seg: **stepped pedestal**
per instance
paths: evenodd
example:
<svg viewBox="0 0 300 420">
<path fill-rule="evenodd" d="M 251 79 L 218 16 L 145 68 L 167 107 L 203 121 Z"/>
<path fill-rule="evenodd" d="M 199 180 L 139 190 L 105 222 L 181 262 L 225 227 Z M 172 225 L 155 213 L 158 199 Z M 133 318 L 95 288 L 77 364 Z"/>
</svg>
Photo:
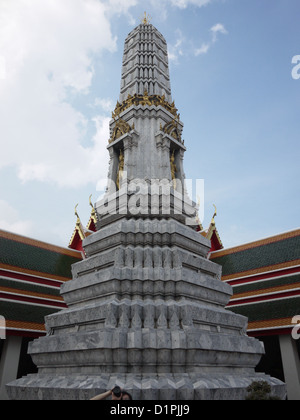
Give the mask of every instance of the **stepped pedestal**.
<svg viewBox="0 0 300 420">
<path fill-rule="evenodd" d="M 231 287 L 220 281 L 221 267 L 206 259 L 211 244 L 203 236 L 173 219 L 136 219 L 117 221 L 87 238 L 84 245 L 88 258 L 73 266 L 73 280 L 63 285 L 61 292 L 69 308 L 46 318 L 47 336 L 34 341 L 28 350 L 39 369 L 38 374 L 25 377 L 8 386 L 10 398 L 23 399 L 87 399 L 112 388 L 117 384 L 132 393 L 134 399 L 243 399 L 246 394 L 246 388 L 253 380 L 265 380 L 272 385 L 273 393 L 281 397 L 285 396 L 285 388 L 281 382 L 262 374 L 255 374 L 254 369 L 263 354 L 263 348 L 260 342 L 246 335 L 247 319 L 224 309 L 232 294 Z"/>
</svg>

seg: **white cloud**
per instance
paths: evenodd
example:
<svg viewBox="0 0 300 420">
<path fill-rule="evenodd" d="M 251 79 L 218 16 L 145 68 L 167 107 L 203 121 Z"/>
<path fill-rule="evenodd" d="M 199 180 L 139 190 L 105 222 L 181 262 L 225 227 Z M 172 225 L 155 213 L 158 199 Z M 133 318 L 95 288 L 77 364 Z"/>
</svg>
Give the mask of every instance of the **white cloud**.
<svg viewBox="0 0 300 420">
<path fill-rule="evenodd" d="M 206 54 L 210 48 L 210 44 L 206 43 L 203 43 L 199 49 L 198 47 L 195 51 L 195 56 L 201 55 L 202 54 Z"/>
<path fill-rule="evenodd" d="M 211 34 L 211 39 L 209 42 L 203 43 L 202 44 L 200 48 L 196 48 L 194 51 L 194 55 L 197 56 L 202 54 L 206 54 L 210 49 L 214 43 L 218 40 L 218 34 L 222 34 L 224 35 L 228 34 L 228 32 L 225 28 L 223 24 L 218 23 L 213 26 L 210 30 Z"/>
<path fill-rule="evenodd" d="M 0 200 L 0 229 L 1 229 L 17 233 L 21 235 L 29 235 L 31 232 L 33 224 L 31 221 L 21 220 L 18 213 L 10 204 L 3 200 Z"/>
<path fill-rule="evenodd" d="M 3 81 L 6 77 L 6 62 L 4 57 L 2 56 L 0 56 L 0 80 L 2 79 Z"/>
<path fill-rule="evenodd" d="M 200 8 L 204 6 L 208 5 L 214 1 L 215 0 L 150 0 L 150 3 L 153 9 L 158 11 L 158 16 L 157 14 L 156 19 L 160 20 L 162 22 L 166 21 L 168 17 L 170 6 L 173 6 L 173 8 L 181 9 L 182 10 L 186 9 L 191 6 L 197 7 Z"/>
<path fill-rule="evenodd" d="M 109 12 L 115 14 L 115 13 L 122 14 L 127 14 L 130 8 L 136 6 L 139 2 L 139 0 L 109 0 L 105 2 L 105 3 Z"/>
<path fill-rule="evenodd" d="M 191 54 L 191 50 L 190 47 L 193 42 L 191 40 L 187 40 L 181 31 L 178 28 L 175 33 L 176 35 L 176 40 L 174 45 L 170 44 L 168 47 L 168 55 L 169 61 L 174 63 L 178 65 L 180 57 Z M 213 44 L 217 42 L 219 33 L 224 35 L 228 33 L 223 24 L 218 23 L 211 27 L 210 31 L 210 35 L 211 39 L 207 42 L 202 42 L 201 46 L 197 48 L 192 48 L 192 52 L 194 56 L 198 56 L 206 53 L 212 48 Z"/>
<path fill-rule="evenodd" d="M 212 31 L 213 37 L 212 42 L 216 42 L 217 41 L 217 37 L 219 33 L 222 34 L 228 34 L 228 32 L 225 28 L 223 24 L 218 23 L 211 28 L 211 33 Z"/>
<path fill-rule="evenodd" d="M 93 105 L 91 106 L 96 107 L 101 107 L 102 110 L 109 113 L 110 112 L 113 110 L 114 105 L 115 105 L 113 100 L 110 98 L 96 98 Z"/>
<path fill-rule="evenodd" d="M 124 14 L 137 0 L 111 0 L 105 3 L 95 0 L 0 0 L 0 30 L 1 74 L 6 76 L 0 79 L 0 124 L 1 130 L 0 145 L 1 149 L 0 162 L 0 169 L 9 166 L 15 167 L 22 183 L 32 180 L 55 183 L 60 186 L 73 187 L 96 181 L 105 169 L 108 158 L 106 148 L 108 137 L 108 120 L 98 115 L 93 120 L 89 120 L 72 105 L 71 98 L 89 93 L 94 73 L 93 57 L 107 51 L 116 51 L 116 39 L 113 37 L 107 15 L 117 9 Z M 95 136 L 87 147 L 85 135 L 87 128 L 94 124 Z M 108 107 L 108 102 L 98 97 L 104 112 Z"/>
<path fill-rule="evenodd" d="M 168 58 L 170 62 L 174 62 L 176 64 L 178 63 L 179 57 L 179 56 L 183 56 L 184 46 L 185 39 L 182 33 L 178 28 L 176 31 L 177 38 L 176 41 L 174 45 L 169 45 L 168 50 Z"/>
<path fill-rule="evenodd" d="M 220 32 L 224 34 L 227 34 L 228 33 L 223 24 L 217 23 L 219 24 L 215 24 L 211 29 L 211 31 L 215 33 Z"/>
<path fill-rule="evenodd" d="M 202 7 L 208 5 L 213 0 L 170 0 L 171 4 L 181 9 L 184 9 L 191 5 L 197 6 L 198 7 Z"/>
</svg>

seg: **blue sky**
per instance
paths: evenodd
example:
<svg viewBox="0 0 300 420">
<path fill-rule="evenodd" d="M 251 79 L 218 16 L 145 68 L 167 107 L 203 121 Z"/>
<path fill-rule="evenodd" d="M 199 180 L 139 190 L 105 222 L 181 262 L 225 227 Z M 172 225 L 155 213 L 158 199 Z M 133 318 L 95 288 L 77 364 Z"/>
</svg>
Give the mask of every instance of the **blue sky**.
<svg viewBox="0 0 300 420">
<path fill-rule="evenodd" d="M 88 200 L 90 193 L 96 201 L 107 174 L 108 154 L 106 150 L 109 120 L 119 95 L 124 38 L 139 23 L 145 9 L 152 17 L 152 23 L 166 38 L 168 44 L 172 94 L 184 125 L 183 137 L 187 148 L 184 163 L 186 178 L 205 180 L 205 212 L 204 227 L 208 226 L 216 204 L 218 209 L 217 226 L 225 248 L 297 228 L 299 224 L 300 80 L 292 77 L 292 58 L 300 54 L 300 0 L 148 0 L 0 0 L 0 228 L 67 247 L 75 225 L 74 207 L 78 203 L 78 211 L 84 224 L 88 222 L 90 211 Z"/>
</svg>

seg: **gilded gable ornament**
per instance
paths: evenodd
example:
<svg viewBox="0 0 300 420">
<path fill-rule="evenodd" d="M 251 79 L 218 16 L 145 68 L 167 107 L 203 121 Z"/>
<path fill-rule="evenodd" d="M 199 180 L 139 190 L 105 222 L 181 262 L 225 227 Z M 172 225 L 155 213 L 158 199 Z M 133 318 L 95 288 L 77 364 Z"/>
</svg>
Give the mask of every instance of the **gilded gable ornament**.
<svg viewBox="0 0 300 420">
<path fill-rule="evenodd" d="M 111 139 L 110 138 L 109 143 L 111 143 L 125 134 L 130 132 L 132 129 L 132 128 L 128 123 L 121 119 L 120 119 L 116 122 Z"/>
<path fill-rule="evenodd" d="M 168 123 L 164 126 L 162 131 L 167 134 L 171 136 L 176 140 L 180 142 L 182 142 L 181 136 L 181 132 L 179 128 L 178 127 L 178 123 L 176 120 L 176 118 L 175 118 L 170 122 Z"/>
</svg>

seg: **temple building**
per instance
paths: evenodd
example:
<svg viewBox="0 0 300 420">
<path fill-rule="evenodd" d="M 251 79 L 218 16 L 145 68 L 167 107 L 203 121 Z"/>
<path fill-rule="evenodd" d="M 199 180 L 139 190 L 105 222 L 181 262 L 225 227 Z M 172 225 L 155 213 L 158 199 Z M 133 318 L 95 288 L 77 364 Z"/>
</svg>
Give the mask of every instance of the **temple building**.
<svg viewBox="0 0 300 420">
<path fill-rule="evenodd" d="M 35 371 L 36 369 L 27 353 L 28 343 L 35 338 L 46 335 L 44 320 L 45 316 L 63 309 L 66 305 L 60 294 L 61 285 L 71 279 L 71 265 L 83 258 L 81 252 L 53 245 L 12 233 L 0 230 L 0 315 L 5 319 L 5 336 L 0 341 L 0 399 L 7 399 L 5 384 L 16 378 Z"/>
<path fill-rule="evenodd" d="M 230 284 L 233 288 L 233 295 L 227 307 L 232 311 L 247 316 L 249 321 L 247 333 L 251 336 L 258 338 L 264 343 L 266 352 L 257 368 L 278 378 L 285 381 L 287 385 L 288 398 L 300 400 L 300 333 L 298 341 L 291 337 L 297 323 L 292 319 L 300 313 L 300 228 L 295 230 L 231 248 L 219 250 L 211 253 L 210 260 L 222 265 L 222 281 Z"/>
</svg>

